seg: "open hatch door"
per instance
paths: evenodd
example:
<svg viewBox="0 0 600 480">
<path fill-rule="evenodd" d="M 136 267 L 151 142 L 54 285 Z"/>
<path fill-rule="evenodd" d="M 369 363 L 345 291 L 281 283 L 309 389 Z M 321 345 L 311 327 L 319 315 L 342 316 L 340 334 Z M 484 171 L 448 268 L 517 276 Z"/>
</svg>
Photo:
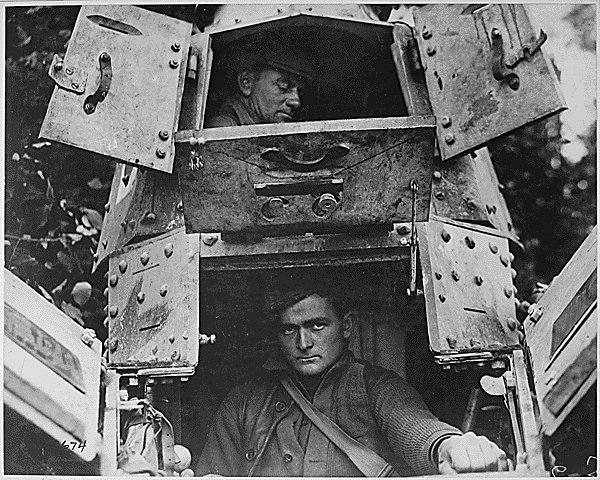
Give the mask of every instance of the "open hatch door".
<svg viewBox="0 0 600 480">
<path fill-rule="evenodd" d="M 39 136 L 110 157 L 118 161 L 167 172 L 172 172 L 174 153 L 173 135 L 179 114 L 192 27 L 189 23 L 137 7 L 125 5 L 86 5 L 81 8 L 64 60 L 55 55 L 49 74 L 56 84 Z"/>
<path fill-rule="evenodd" d="M 550 285 L 537 304 L 532 305 L 524 325 L 540 412 L 543 432 L 547 435 L 552 435 L 582 398 L 597 381 L 597 335 L 598 325 L 597 302 L 597 226 L 590 234 L 558 276 L 554 278 Z"/>
<path fill-rule="evenodd" d="M 564 110 L 566 106 L 552 66 L 540 48 L 545 41 L 546 33 L 532 29 L 524 5 L 502 4 L 488 5 L 475 10 L 467 5 L 434 4 L 416 8 L 414 14 L 417 39 L 433 112 L 437 119 L 437 136 L 442 159 L 446 160 L 472 152 L 489 141 L 534 121 Z"/>
</svg>

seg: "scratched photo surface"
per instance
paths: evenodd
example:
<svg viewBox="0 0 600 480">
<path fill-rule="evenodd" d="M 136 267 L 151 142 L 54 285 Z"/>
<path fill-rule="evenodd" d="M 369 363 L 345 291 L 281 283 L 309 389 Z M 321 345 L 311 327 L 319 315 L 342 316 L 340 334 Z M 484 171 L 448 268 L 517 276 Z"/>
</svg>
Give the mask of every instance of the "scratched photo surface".
<svg viewBox="0 0 600 480">
<path fill-rule="evenodd" d="M 5 32 L 3 463 L 4 475 L 65 476 L 427 476 L 439 473 L 485 472 L 486 476 L 595 476 L 597 449 L 596 9 L 594 4 L 243 4 L 142 4 L 74 5 L 3 5 Z"/>
</svg>

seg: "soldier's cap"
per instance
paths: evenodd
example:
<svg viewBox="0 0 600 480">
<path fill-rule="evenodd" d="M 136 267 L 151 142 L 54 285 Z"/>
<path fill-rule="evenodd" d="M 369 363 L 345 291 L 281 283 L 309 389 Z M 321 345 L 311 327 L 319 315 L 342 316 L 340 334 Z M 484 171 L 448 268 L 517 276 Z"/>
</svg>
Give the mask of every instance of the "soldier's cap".
<svg viewBox="0 0 600 480">
<path fill-rule="evenodd" d="M 270 67 L 276 70 L 290 73 L 300 78 L 309 84 L 313 82 L 316 76 L 317 66 L 314 58 L 305 46 L 288 42 L 270 42 L 254 42 L 244 45 L 232 46 L 230 50 L 222 53 L 223 57 L 221 61 L 225 63 L 225 67 L 231 73 L 236 74 L 246 70 L 255 70 L 266 67 Z"/>
</svg>

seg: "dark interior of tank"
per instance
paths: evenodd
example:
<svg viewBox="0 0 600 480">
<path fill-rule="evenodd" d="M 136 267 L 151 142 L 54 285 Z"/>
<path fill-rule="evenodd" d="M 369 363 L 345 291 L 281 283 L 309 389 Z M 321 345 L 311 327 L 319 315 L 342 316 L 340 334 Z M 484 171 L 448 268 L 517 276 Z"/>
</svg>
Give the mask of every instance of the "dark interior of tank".
<svg viewBox="0 0 600 480">
<path fill-rule="evenodd" d="M 314 81 L 309 85 L 301 99 L 302 107 L 297 120 L 302 121 L 330 120 L 406 116 L 407 114 L 390 48 L 385 42 L 370 44 L 359 37 L 347 32 L 304 25 L 279 31 L 268 31 L 269 41 L 284 45 L 292 43 L 309 57 L 317 67 Z M 214 51 L 205 118 L 210 118 L 216 114 L 223 100 L 235 90 L 234 75 L 231 75 L 231 53 L 226 47 L 220 49 L 213 47 Z M 260 41 L 254 40 L 258 44 L 260 49 Z"/>
<path fill-rule="evenodd" d="M 429 346 L 423 296 L 409 297 L 406 292 L 409 280 L 409 261 L 395 261 L 309 267 L 230 271 L 201 271 L 201 332 L 218 336 L 216 344 L 201 346 L 199 364 L 193 377 L 183 384 L 181 402 L 181 443 L 189 447 L 195 458 L 201 452 L 211 420 L 220 402 L 229 390 L 259 373 L 264 362 L 277 348 L 269 328 L 270 320 L 265 307 L 290 282 L 308 283 L 317 278 L 331 286 L 330 290 L 358 314 L 359 321 L 354 325 L 349 347 L 356 357 L 395 371 L 409 382 L 421 395 L 433 413 L 443 420 L 460 428 L 468 421 L 469 429 L 493 439 L 510 453 L 513 449 L 509 418 L 501 397 L 492 397 L 479 390 L 480 403 L 476 417 L 467 418 L 467 402 L 482 375 L 492 373 L 484 368 L 466 367 L 462 371 L 444 370 L 435 361 Z"/>
</svg>

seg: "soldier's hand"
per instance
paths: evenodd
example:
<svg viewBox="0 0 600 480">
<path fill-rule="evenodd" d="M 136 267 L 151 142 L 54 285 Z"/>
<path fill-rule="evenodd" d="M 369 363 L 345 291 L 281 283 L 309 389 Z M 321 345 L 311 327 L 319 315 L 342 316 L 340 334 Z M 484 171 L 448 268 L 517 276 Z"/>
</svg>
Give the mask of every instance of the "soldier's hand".
<svg viewBox="0 0 600 480">
<path fill-rule="evenodd" d="M 450 437 L 442 441 L 438 449 L 438 468 L 441 474 L 493 471 L 505 471 L 509 469 L 509 464 L 506 454 L 494 443 L 483 436 L 478 436 L 471 432 L 469 432 L 463 435 Z"/>
</svg>

